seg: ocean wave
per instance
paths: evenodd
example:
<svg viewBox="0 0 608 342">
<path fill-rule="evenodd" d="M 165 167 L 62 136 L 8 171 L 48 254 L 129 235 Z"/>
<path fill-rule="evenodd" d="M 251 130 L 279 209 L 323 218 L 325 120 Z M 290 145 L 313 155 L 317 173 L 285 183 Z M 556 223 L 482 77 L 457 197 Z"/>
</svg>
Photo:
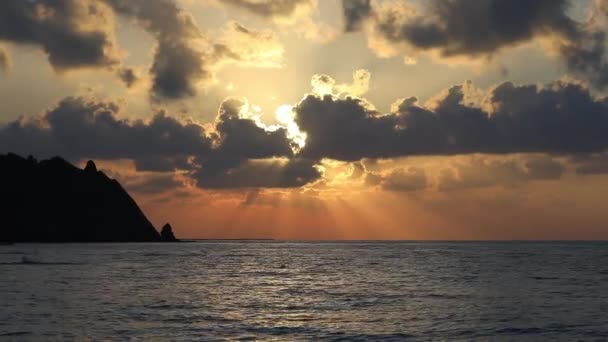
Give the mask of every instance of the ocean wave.
<svg viewBox="0 0 608 342">
<path fill-rule="evenodd" d="M 239 250 L 205 245 L 182 245 L 177 249 L 163 245 L 134 244 L 130 245 L 42 245 L 13 248 L 9 251 L 25 251 L 24 255 L 0 255 L 0 262 L 11 262 L 9 266 L 0 266 L 0 274 L 6 275 L 0 283 L 0 340 L 64 339 L 89 340 L 119 339 L 148 340 L 235 340 L 239 339 L 347 341 L 451 340 L 605 340 L 608 334 L 603 304 L 608 298 L 605 283 L 608 268 L 603 260 L 595 259 L 603 246 L 591 245 L 571 259 L 561 259 L 561 245 L 547 244 L 530 263 L 522 263 L 504 255 L 518 250 L 537 252 L 539 245 L 521 244 L 498 245 L 492 244 L 466 245 L 426 244 L 435 253 L 424 253 L 424 259 L 410 246 L 388 243 L 382 248 L 345 244 L 333 246 L 308 244 L 303 247 L 293 244 L 272 245 L 264 249 L 252 244 L 238 246 Z M 387 254 L 404 256 L 388 261 L 380 257 Z M 142 257 L 147 253 L 168 254 L 160 257 Z M 74 262 L 85 262 L 88 266 L 75 266 Z M 458 252 L 442 253 L 445 249 Z M 243 254 L 255 255 L 244 259 Z"/>
</svg>

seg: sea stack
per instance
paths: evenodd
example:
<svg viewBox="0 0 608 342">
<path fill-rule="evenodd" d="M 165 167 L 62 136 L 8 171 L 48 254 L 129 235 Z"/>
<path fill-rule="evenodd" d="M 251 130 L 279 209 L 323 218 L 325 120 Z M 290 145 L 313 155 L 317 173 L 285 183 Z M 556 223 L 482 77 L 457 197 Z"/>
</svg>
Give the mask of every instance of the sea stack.
<svg viewBox="0 0 608 342">
<path fill-rule="evenodd" d="M 161 239 L 161 241 L 166 242 L 175 242 L 179 241 L 175 236 L 169 223 L 166 223 L 162 228 L 160 235 Z"/>
</svg>

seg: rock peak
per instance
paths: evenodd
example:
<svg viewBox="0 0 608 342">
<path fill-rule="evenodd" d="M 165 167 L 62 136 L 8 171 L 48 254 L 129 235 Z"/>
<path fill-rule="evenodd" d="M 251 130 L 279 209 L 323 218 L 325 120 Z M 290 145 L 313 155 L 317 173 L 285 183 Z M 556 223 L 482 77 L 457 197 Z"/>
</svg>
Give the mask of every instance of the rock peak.
<svg viewBox="0 0 608 342">
<path fill-rule="evenodd" d="M 93 173 L 97 172 L 96 164 L 92 160 L 88 160 L 90 161 L 87 161 L 84 171 Z"/>
<path fill-rule="evenodd" d="M 173 241 L 178 241 L 175 237 L 170 224 L 168 223 L 167 223 L 162 227 L 161 231 L 160 236 L 161 234 L 161 240 L 170 242 Z"/>
<path fill-rule="evenodd" d="M 88 162 L 84 171 L 59 157 L 41 161 L 36 164 L 16 155 L 0 155 L 0 187 L 3 198 L 10 199 L 3 204 L 2 219 L 0 226 L 0 241 L 27 242 L 161 242 L 160 234 L 146 217 L 134 200 L 118 182 L 104 175 L 92 161 Z"/>
</svg>

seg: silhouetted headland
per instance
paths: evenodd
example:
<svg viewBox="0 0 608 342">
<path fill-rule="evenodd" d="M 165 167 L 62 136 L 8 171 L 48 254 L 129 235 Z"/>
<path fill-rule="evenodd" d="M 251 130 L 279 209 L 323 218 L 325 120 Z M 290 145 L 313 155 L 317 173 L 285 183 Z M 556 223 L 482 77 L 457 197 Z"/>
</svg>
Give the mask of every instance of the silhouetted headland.
<svg viewBox="0 0 608 342">
<path fill-rule="evenodd" d="M 10 153 L 6 155 L 0 155 L 0 187 L 4 203 L 0 217 L 0 241 L 25 242 L 144 242 L 177 241 L 169 224 L 165 225 L 161 234 L 154 227 L 135 202 L 117 181 L 98 171 L 93 161 L 87 162 L 85 169 L 81 170 L 59 157 L 38 161 L 31 157 L 26 158 Z"/>
</svg>

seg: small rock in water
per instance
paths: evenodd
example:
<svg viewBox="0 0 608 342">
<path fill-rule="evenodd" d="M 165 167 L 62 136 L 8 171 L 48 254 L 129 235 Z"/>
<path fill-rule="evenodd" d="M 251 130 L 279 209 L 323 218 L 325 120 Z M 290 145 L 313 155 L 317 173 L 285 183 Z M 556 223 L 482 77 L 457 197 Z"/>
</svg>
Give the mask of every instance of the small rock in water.
<svg viewBox="0 0 608 342">
<path fill-rule="evenodd" d="M 170 224 L 168 223 L 166 223 L 163 227 L 160 234 L 161 236 L 161 240 L 164 241 L 169 242 L 174 241 L 178 241 L 175 237 Z"/>
</svg>

